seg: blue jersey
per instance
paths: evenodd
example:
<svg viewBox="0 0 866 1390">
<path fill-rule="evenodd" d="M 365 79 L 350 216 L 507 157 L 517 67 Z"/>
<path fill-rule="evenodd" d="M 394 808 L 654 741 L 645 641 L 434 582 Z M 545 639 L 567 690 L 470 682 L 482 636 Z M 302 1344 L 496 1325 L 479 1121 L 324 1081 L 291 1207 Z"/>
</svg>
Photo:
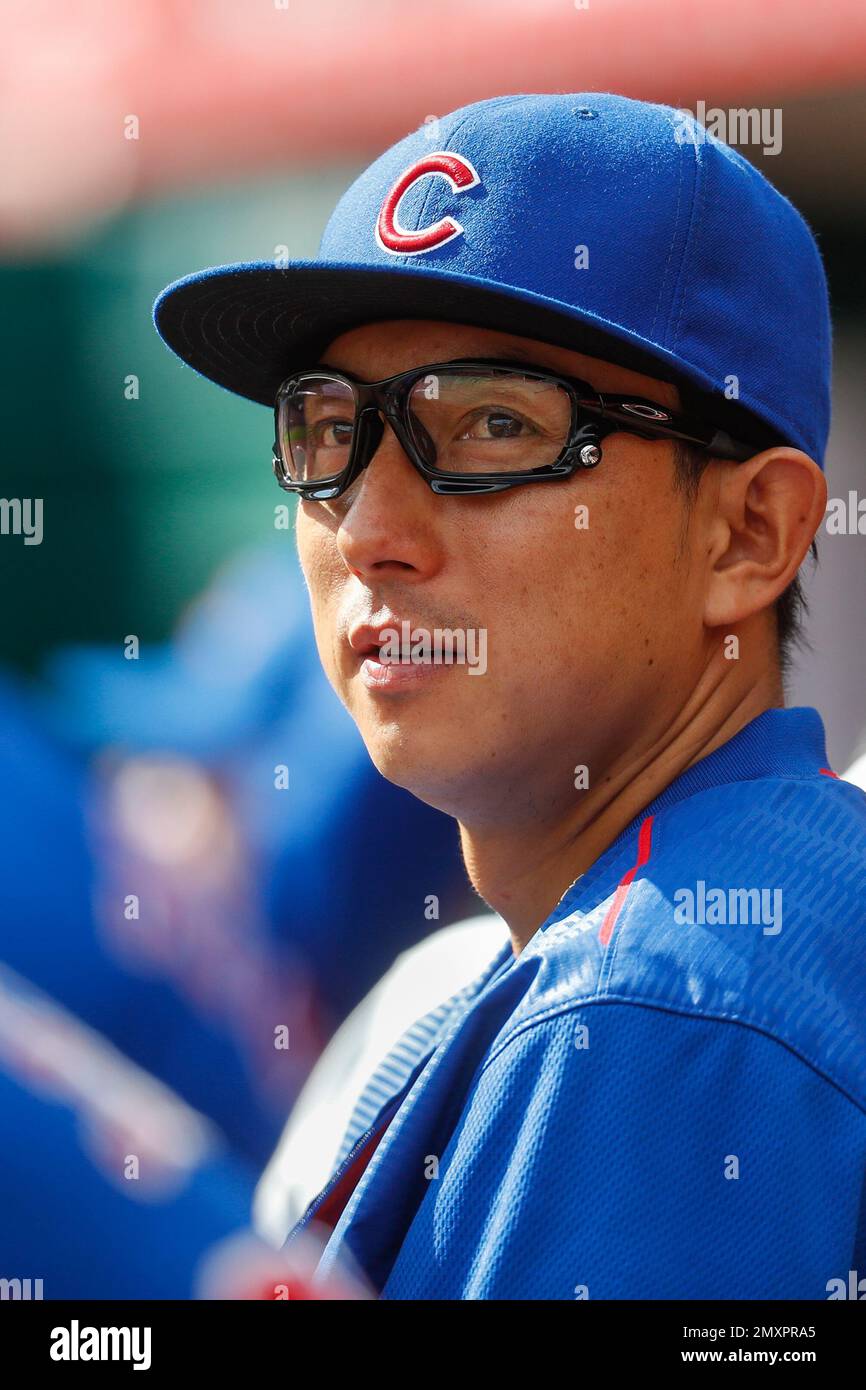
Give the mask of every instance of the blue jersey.
<svg viewBox="0 0 866 1390">
<path fill-rule="evenodd" d="M 516 959 L 507 947 L 475 983 L 414 1025 L 385 1060 L 361 1096 L 335 1173 L 291 1236 L 314 1222 L 332 1230 L 319 1267 L 323 1278 L 346 1258 L 359 1265 L 384 1299 L 826 1299 L 855 1272 L 866 1278 L 866 796 L 827 769 L 822 721 L 814 709 L 768 710 L 665 788 L 572 886 Z"/>
</svg>

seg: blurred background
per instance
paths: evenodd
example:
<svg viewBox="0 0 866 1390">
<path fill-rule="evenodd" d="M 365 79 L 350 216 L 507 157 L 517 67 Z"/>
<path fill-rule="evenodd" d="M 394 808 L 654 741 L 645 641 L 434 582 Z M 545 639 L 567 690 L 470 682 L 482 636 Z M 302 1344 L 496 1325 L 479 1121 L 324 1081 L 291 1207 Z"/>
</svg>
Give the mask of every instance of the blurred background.
<svg viewBox="0 0 866 1390">
<path fill-rule="evenodd" d="M 684 0 L 332 0 L 145 0 L 132 8 L 101 0 L 5 0 L 0 9 L 0 258 L 3 499 L 43 499 L 41 544 L 0 533 L 0 1082 L 6 1096 L 0 1122 L 0 1278 L 45 1277 L 45 1296 L 191 1296 L 201 1253 L 247 1222 L 252 1189 L 309 1070 L 339 1023 L 403 950 L 479 907 L 465 884 L 452 823 L 381 780 L 318 668 L 290 524 L 275 525 L 275 506 L 294 503 L 272 483 L 270 414 L 186 372 L 155 336 L 150 306 L 166 283 L 209 264 L 312 255 L 339 194 L 379 151 L 425 121 L 471 101 L 507 92 L 612 90 L 701 112 L 753 107 L 773 114 L 775 140 L 738 145 L 798 206 L 817 233 L 829 275 L 836 333 L 834 419 L 827 470 L 838 523 L 819 532 L 819 567 L 807 574 L 810 643 L 790 676 L 789 703 L 817 705 L 826 720 L 831 765 L 843 772 L 866 747 L 866 276 L 866 14 L 859 0 L 729 0 L 723 7 Z M 143 1152 L 139 1175 L 120 1182 L 116 1170 Z"/>
</svg>

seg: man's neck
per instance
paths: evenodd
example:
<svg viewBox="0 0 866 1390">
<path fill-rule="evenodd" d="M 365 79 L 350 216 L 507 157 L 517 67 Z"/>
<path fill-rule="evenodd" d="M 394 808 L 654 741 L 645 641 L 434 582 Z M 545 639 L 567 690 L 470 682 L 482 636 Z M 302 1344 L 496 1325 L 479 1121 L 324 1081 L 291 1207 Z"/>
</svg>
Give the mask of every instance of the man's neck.
<svg viewBox="0 0 866 1390">
<path fill-rule="evenodd" d="M 771 672 L 739 693 L 724 681 L 708 695 L 697 689 L 688 707 L 660 732 L 650 748 L 636 752 L 629 747 L 596 777 L 569 813 L 549 824 L 532 814 L 522 824 L 480 829 L 460 823 L 464 859 L 473 886 L 486 903 L 504 919 L 510 930 L 515 954 L 519 954 L 576 879 L 588 869 L 635 817 L 683 772 L 727 742 L 766 709 L 784 705 L 781 682 L 777 674 Z"/>
</svg>

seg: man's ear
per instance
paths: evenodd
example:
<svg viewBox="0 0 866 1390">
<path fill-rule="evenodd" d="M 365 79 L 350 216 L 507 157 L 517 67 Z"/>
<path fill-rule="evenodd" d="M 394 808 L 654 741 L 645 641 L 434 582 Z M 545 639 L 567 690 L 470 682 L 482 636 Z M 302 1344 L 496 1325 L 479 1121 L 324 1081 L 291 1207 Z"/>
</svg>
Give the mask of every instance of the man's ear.
<svg viewBox="0 0 866 1390">
<path fill-rule="evenodd" d="M 742 463 L 722 463 L 714 471 L 717 487 L 711 502 L 708 555 L 709 567 L 704 620 L 708 627 L 731 626 L 772 605 L 793 580 L 826 511 L 827 490 L 825 477 L 815 462 L 799 449 L 775 446 Z"/>
</svg>

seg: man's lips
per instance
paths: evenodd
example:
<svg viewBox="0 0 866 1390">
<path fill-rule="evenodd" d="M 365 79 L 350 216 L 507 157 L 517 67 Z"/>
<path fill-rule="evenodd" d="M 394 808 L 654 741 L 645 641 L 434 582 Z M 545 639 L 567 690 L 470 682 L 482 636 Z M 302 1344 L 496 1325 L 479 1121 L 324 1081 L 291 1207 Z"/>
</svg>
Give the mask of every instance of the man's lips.
<svg viewBox="0 0 866 1390">
<path fill-rule="evenodd" d="M 368 690 L 379 693 L 405 691 L 419 686 L 444 669 L 448 669 L 451 663 L 440 663 L 413 660 L 400 641 L 398 655 L 388 654 L 384 661 L 381 656 L 382 648 L 387 642 L 393 651 L 394 634 L 403 635 L 405 623 L 410 634 L 416 628 L 406 620 L 395 618 L 375 625 L 365 624 L 353 628 L 349 634 L 349 646 L 359 664 L 359 677 Z"/>
<path fill-rule="evenodd" d="M 349 646 L 359 657 L 378 657 L 381 647 L 387 638 L 381 634 L 386 634 L 390 630 L 401 631 L 399 621 L 395 620 L 373 626 L 365 624 L 352 629 L 349 635 Z"/>
<path fill-rule="evenodd" d="M 416 630 L 414 623 L 405 619 L 393 618 L 375 625 L 365 624 L 352 629 L 349 635 L 349 646 L 359 657 L 378 659 L 381 649 L 386 642 L 393 644 L 395 632 L 402 649 L 402 634 L 407 630 L 410 634 Z M 402 651 L 400 660 L 391 657 L 392 664 L 402 664 Z"/>
</svg>

